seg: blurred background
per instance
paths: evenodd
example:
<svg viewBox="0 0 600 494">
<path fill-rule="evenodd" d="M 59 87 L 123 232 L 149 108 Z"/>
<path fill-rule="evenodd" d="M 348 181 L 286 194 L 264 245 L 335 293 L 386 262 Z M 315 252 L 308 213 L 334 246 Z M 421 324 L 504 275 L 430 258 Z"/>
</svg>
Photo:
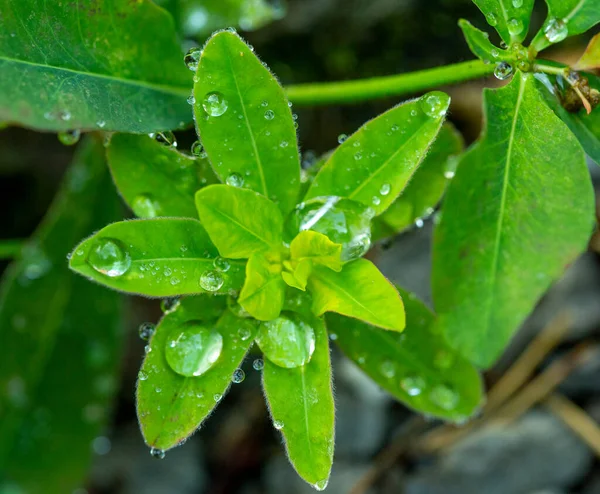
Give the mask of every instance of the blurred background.
<svg viewBox="0 0 600 494">
<path fill-rule="evenodd" d="M 491 494 L 600 494 L 600 350 L 600 240 L 592 240 L 589 251 L 573 264 L 539 304 L 497 366 L 486 374 L 491 404 L 507 403 L 495 413 L 490 410 L 460 430 L 416 415 L 384 393 L 334 348 L 333 357 L 337 423 L 335 461 L 327 493 Z M 297 477 L 286 458 L 280 435 L 271 425 L 260 387 L 260 373 L 252 369 L 252 357 L 245 361 L 246 380 L 233 386 L 214 414 L 191 439 L 159 461 L 150 455 L 137 426 L 134 397 L 135 383 L 146 343 L 138 338 L 138 325 L 161 318 L 160 302 L 129 296 L 124 329 L 126 342 L 119 379 L 111 385 L 118 391 L 105 429 L 91 443 L 92 466 L 89 475 L 72 494 L 199 494 L 308 493 L 314 490 Z M 469 0 L 288 0 L 284 17 L 243 35 L 284 84 L 315 81 L 332 81 L 398 73 L 473 59 L 456 23 L 462 16 L 481 28 L 489 30 L 482 15 Z M 12 127 L 0 130 L 0 221 L 0 238 L 26 238 L 33 232 L 49 206 L 75 149 L 61 145 L 55 136 Z M 376 247 L 370 255 L 390 279 L 430 302 L 429 279 L 432 220 Z M 359 105 L 293 109 L 298 114 L 300 147 L 305 156 L 319 155 L 337 146 L 337 135 L 353 133 L 361 124 L 399 102 L 396 98 Z M 446 89 L 453 98 L 450 118 L 470 144 L 477 136 L 481 126 L 481 89 L 499 84 L 491 78 Z M 577 59 L 592 34 L 569 40 L 547 56 L 569 62 Z M 531 31 L 536 31 L 546 14 L 543 2 L 538 2 Z M 193 132 L 178 133 L 179 147 L 184 150 L 195 140 Z M 600 168 L 590 161 L 590 171 L 600 195 Z M 0 494 L 20 494 L 15 486 L 0 487 Z M 123 217 L 132 215 L 123 206 Z M 9 264 L 0 260 L 0 271 Z"/>
</svg>

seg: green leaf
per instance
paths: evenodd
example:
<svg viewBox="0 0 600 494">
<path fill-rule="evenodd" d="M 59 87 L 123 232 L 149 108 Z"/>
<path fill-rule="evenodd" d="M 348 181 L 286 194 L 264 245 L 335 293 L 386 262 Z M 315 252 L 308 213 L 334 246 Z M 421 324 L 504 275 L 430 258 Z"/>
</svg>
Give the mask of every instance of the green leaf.
<svg viewBox="0 0 600 494">
<path fill-rule="evenodd" d="M 511 57 L 508 51 L 498 48 L 489 41 L 489 34 L 478 29 L 465 19 L 460 19 L 459 25 L 470 49 L 472 53 L 485 62 L 493 62 L 496 60 L 507 60 Z"/>
<path fill-rule="evenodd" d="M 248 258 L 256 251 L 268 249 L 280 249 L 282 245 L 282 238 L 283 218 L 276 205 L 265 197 L 251 190 L 224 185 L 213 185 L 196 192 L 196 205 L 200 218 L 212 241 L 223 256 L 236 259 Z"/>
<path fill-rule="evenodd" d="M 295 368 L 286 368 L 280 367 L 265 359 L 263 375 L 263 383 L 265 394 L 275 425 L 283 435 L 289 459 L 300 476 L 319 490 L 323 490 L 327 484 L 333 460 L 334 440 L 334 405 L 331 380 L 331 368 L 327 333 L 321 319 L 312 317 L 311 321 L 316 337 L 315 350 L 309 363 Z"/>
<path fill-rule="evenodd" d="M 477 365 L 486 368 L 493 363 L 546 289 L 585 248 L 593 226 L 594 196 L 582 149 L 566 126 L 544 105 L 533 75 L 519 73 L 506 88 L 485 92 L 486 129 L 478 143 L 464 156 L 447 191 L 441 222 L 436 229 L 434 239 L 432 290 L 440 326 L 452 346 Z"/>
<path fill-rule="evenodd" d="M 428 154 L 399 198 L 381 215 L 375 218 L 373 222 L 373 238 L 378 239 L 395 235 L 413 225 L 417 220 L 429 216 L 442 197 L 450 180 L 454 173 L 454 167 L 457 155 L 462 152 L 464 144 L 461 136 L 451 123 L 445 123 L 436 140 L 433 144 Z"/>
<path fill-rule="evenodd" d="M 0 366 L 0 490 L 33 494 L 72 492 L 83 486 L 91 460 L 91 443 L 101 433 L 109 416 L 112 398 L 117 390 L 118 370 L 123 340 L 120 296 L 71 273 L 67 268 L 66 255 L 71 247 L 81 236 L 118 216 L 120 207 L 104 163 L 102 144 L 89 140 L 82 144 L 59 192 L 43 222 L 23 250 L 22 259 L 9 266 L 3 279 L 0 301 L 0 347 L 3 353 Z"/>
<path fill-rule="evenodd" d="M 600 22 L 600 0 L 545 0 L 548 7 L 548 16 L 542 27 L 535 37 L 531 44 L 537 51 L 541 51 L 554 43 L 558 43 L 568 37 L 583 33 L 587 31 Z"/>
<path fill-rule="evenodd" d="M 477 412 L 484 398 L 481 379 L 475 367 L 452 350 L 436 330 L 434 314 L 413 294 L 399 289 L 405 304 L 407 319 L 405 331 L 400 335 L 371 326 L 359 321 L 333 314 L 327 315 L 326 322 L 330 335 L 343 352 L 380 386 L 409 407 L 421 413 L 450 421 L 461 422 Z"/>
<path fill-rule="evenodd" d="M 192 76 L 185 66 L 172 21 L 168 13 L 148 0 L 107 0 L 100 3 L 94 0 L 81 0 L 71 8 L 59 2 L 41 2 L 37 0 L 4 0 L 2 6 L 2 29 L 0 33 L 0 120 L 43 130 L 93 129 L 141 133 L 177 128 L 191 121 L 190 106 L 185 102 L 192 85 Z"/>
<path fill-rule="evenodd" d="M 321 196 L 337 196 L 349 198 L 371 207 L 380 215 L 400 194 L 414 174 L 440 129 L 451 99 L 445 94 L 440 92 L 427 93 L 420 99 L 407 102 L 384 113 L 364 125 L 338 147 L 316 177 L 305 198 L 309 199 Z"/>
<path fill-rule="evenodd" d="M 195 431 L 220 401 L 229 388 L 234 371 L 238 368 L 253 342 L 256 326 L 247 319 L 239 319 L 228 311 L 223 312 L 225 305 L 224 297 L 197 296 L 183 299 L 175 311 L 164 316 L 157 327 L 153 336 L 139 375 L 136 398 L 138 417 L 145 441 L 150 447 L 164 451 L 180 444 Z M 167 347 L 183 333 L 193 331 L 198 327 L 212 328 L 221 335 L 222 345 L 217 361 L 201 375 L 188 377 L 175 372 L 167 360 Z"/>
<path fill-rule="evenodd" d="M 283 265 L 285 269 L 281 274 L 283 279 L 288 286 L 304 291 L 306 290 L 306 286 L 308 282 L 308 279 L 312 271 L 313 263 L 310 259 L 301 259 L 303 260 L 293 263 L 289 261 L 284 261 Z"/>
<path fill-rule="evenodd" d="M 584 53 L 575 66 L 576 70 L 591 70 L 600 68 L 600 33 L 594 36 L 590 41 Z"/>
<path fill-rule="evenodd" d="M 222 268 L 217 258 L 218 253 L 201 224 L 197 220 L 168 218 L 118 222 L 107 226 L 79 244 L 75 249 L 70 260 L 71 269 L 105 286 L 128 293 L 135 293 L 153 297 L 165 297 L 206 292 L 215 293 L 228 293 L 241 288 L 244 277 L 244 263 L 232 261 Z"/>
<path fill-rule="evenodd" d="M 239 181 L 243 180 L 244 186 L 256 191 L 276 202 L 285 214 L 295 206 L 300 186 L 300 166 L 293 118 L 283 90 L 275 78 L 240 38 L 232 32 L 225 31 L 215 34 L 205 45 L 199 64 L 194 91 L 195 99 L 194 112 L 198 131 L 210 160 L 216 172 L 224 182 Z"/>
<path fill-rule="evenodd" d="M 282 307 L 285 295 L 285 284 L 281 274 L 281 256 L 277 254 L 255 252 L 250 257 L 246 267 L 246 279 L 238 300 L 239 304 L 251 315 L 256 319 L 263 321 L 267 321 L 278 317 Z"/>
<path fill-rule="evenodd" d="M 589 116 L 584 108 L 575 112 L 571 112 L 564 108 L 561 102 L 560 90 L 555 77 L 543 74 L 537 74 L 538 86 L 550 108 L 556 113 L 569 128 L 577 138 L 587 154 L 598 164 L 600 164 L 600 106 L 595 108 Z M 585 74 L 591 88 L 600 91 L 600 78 L 596 77 L 591 74 Z"/>
<path fill-rule="evenodd" d="M 291 260 L 301 262 L 308 259 L 315 264 L 321 265 L 338 272 L 342 270 L 343 264 L 341 260 L 342 245 L 332 242 L 327 236 L 314 231 L 306 230 L 299 233 L 290 244 Z"/>
<path fill-rule="evenodd" d="M 183 154 L 174 149 L 146 136 L 138 136 L 127 134 L 114 134 L 107 149 L 107 156 L 113 178 L 123 198 L 138 217 L 151 218 L 158 216 L 190 217 L 197 218 L 194 197 L 196 191 L 208 184 L 219 183 L 207 159 L 194 158 Z"/>
<path fill-rule="evenodd" d="M 535 0 L 472 0 L 486 17 L 488 24 L 495 28 L 500 35 L 503 41 L 508 45 L 515 43 L 521 43 L 525 38 L 529 29 L 530 20 Z"/>
<path fill-rule="evenodd" d="M 374 264 L 365 259 L 359 259 L 346 264 L 341 272 L 337 273 L 325 267 L 315 266 L 309 281 L 309 289 L 313 298 L 312 309 L 317 316 L 329 311 L 356 318 L 386 329 L 397 331 L 402 331 L 405 326 L 405 314 L 402 299 L 394 287 L 381 273 Z"/>
</svg>

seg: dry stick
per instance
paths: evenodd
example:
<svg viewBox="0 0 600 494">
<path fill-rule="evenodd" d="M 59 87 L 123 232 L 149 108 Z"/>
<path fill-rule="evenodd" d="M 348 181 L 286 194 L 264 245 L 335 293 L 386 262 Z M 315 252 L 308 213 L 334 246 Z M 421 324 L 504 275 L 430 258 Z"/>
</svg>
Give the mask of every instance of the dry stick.
<svg viewBox="0 0 600 494">
<path fill-rule="evenodd" d="M 464 437 L 474 429 L 484 424 L 488 416 L 516 392 L 530 377 L 538 366 L 544 359 L 561 341 L 569 326 L 570 318 L 567 311 L 562 311 L 554 318 L 550 322 L 530 343 L 515 362 L 492 388 L 489 393 L 487 402 L 483 410 L 481 418 L 475 419 L 461 428 L 449 425 L 443 425 L 433 430 L 423 438 L 419 445 L 420 450 L 430 453 L 448 446 L 454 443 L 459 439 Z"/>
<path fill-rule="evenodd" d="M 568 399 L 560 394 L 554 393 L 545 399 L 544 403 L 549 409 L 553 413 L 558 417 L 578 435 L 595 452 L 596 456 L 600 458 L 600 427 L 585 411 Z"/>
</svg>

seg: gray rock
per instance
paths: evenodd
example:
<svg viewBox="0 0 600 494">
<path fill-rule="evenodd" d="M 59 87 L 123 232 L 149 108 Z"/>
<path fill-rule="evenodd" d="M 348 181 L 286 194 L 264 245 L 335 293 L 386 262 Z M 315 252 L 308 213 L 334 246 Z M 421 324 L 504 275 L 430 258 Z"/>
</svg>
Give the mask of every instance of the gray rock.
<svg viewBox="0 0 600 494">
<path fill-rule="evenodd" d="M 475 433 L 456 445 L 433 466 L 420 469 L 407 482 L 406 494 L 525 494 L 546 489 L 561 489 L 571 486 L 586 474 L 592 461 L 592 454 L 586 445 L 553 415 L 540 411 L 533 411 L 516 423 L 505 426 L 490 427 Z"/>
</svg>

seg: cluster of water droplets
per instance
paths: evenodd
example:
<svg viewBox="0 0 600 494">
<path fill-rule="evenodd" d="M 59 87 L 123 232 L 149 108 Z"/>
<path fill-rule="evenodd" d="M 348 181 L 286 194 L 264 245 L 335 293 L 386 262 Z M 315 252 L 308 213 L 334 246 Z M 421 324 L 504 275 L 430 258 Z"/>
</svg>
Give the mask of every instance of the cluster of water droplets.
<svg viewBox="0 0 600 494">
<path fill-rule="evenodd" d="M 218 257 L 213 260 L 213 265 L 214 269 L 206 271 L 200 275 L 199 284 L 202 289 L 208 292 L 216 292 L 224 285 L 225 279 L 222 273 L 226 273 L 231 267 L 229 260 L 221 257 Z"/>
</svg>

